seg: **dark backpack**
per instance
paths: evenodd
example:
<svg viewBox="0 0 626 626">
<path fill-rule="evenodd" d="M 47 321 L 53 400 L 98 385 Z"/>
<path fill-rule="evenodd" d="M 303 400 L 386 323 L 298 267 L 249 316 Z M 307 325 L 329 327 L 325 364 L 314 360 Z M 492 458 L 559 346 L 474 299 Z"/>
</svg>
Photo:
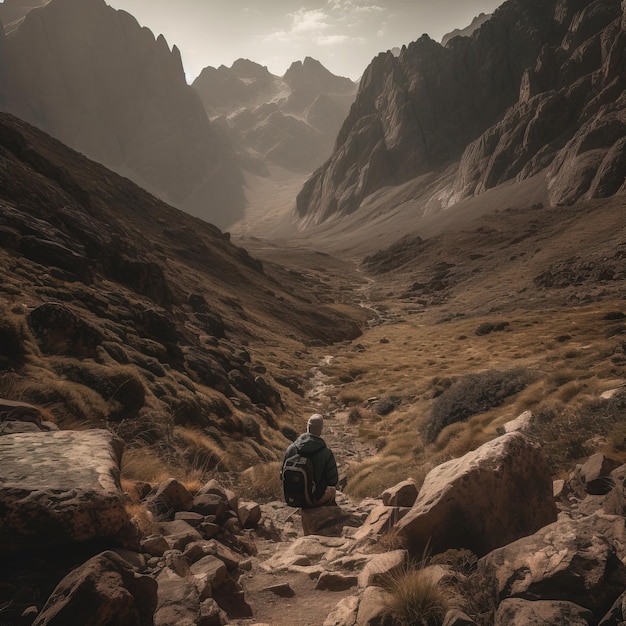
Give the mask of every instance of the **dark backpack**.
<svg viewBox="0 0 626 626">
<path fill-rule="evenodd" d="M 286 459 L 283 468 L 282 477 L 285 502 L 290 506 L 300 508 L 306 508 L 314 505 L 316 487 L 315 489 L 314 470 L 313 463 L 309 457 L 298 453 Z"/>
</svg>

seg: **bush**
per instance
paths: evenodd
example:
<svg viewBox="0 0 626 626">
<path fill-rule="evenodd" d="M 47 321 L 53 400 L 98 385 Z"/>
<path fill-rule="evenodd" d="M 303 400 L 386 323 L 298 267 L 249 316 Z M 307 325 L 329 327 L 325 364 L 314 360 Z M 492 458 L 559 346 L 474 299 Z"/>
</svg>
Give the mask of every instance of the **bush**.
<svg viewBox="0 0 626 626">
<path fill-rule="evenodd" d="M 375 413 L 381 416 L 385 416 L 393 412 L 401 403 L 403 399 L 398 396 L 391 396 L 383 398 L 377 402 L 374 408 Z"/>
<path fill-rule="evenodd" d="M 0 370 L 7 370 L 21 367 L 25 361 L 26 353 L 24 345 L 25 337 L 25 332 L 22 324 L 13 316 L 5 316 L 0 319 Z"/>
<path fill-rule="evenodd" d="M 508 397 L 522 391 L 533 379 L 525 369 L 516 369 L 506 371 L 491 370 L 480 373 L 468 375 L 458 379 L 435 400 L 432 409 L 430 418 L 426 423 L 424 429 L 424 438 L 429 443 L 433 443 L 441 431 L 448 425 L 468 420 L 471 416 L 485 412 L 502 404 Z"/>
</svg>

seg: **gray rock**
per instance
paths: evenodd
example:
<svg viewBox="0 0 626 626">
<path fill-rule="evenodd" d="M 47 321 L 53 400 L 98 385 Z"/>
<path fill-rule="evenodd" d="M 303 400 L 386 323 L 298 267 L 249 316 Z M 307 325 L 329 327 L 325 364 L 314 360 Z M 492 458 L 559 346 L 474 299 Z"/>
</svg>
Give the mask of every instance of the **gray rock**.
<svg viewBox="0 0 626 626">
<path fill-rule="evenodd" d="M 373 555 L 358 576 L 358 584 L 361 589 L 372 585 L 379 585 L 388 577 L 399 570 L 408 563 L 408 553 L 404 550 L 394 550 L 394 551 Z"/>
<path fill-rule="evenodd" d="M 15 434 L 0 437 L 0 457 L 2 461 L 0 480 L 0 503 L 3 513 L 0 529 L 0 551 L 12 551 L 46 545 L 62 544 L 115 535 L 129 521 L 119 483 L 119 468 L 123 444 L 117 437 L 104 430 L 64 431 Z"/>
<path fill-rule="evenodd" d="M 353 574 L 344 574 L 337 572 L 323 572 L 319 577 L 314 588 L 323 591 L 344 591 L 356 586 L 358 582 L 358 577 Z"/>
</svg>

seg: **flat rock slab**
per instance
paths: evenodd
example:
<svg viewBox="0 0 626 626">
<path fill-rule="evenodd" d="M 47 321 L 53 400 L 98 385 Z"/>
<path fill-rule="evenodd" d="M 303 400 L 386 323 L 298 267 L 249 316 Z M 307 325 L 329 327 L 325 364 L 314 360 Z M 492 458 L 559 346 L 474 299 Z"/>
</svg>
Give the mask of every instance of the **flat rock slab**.
<svg viewBox="0 0 626 626">
<path fill-rule="evenodd" d="M 18 433 L 0 437 L 0 552 L 15 551 L 47 545 L 56 545 L 114 535 L 128 520 L 119 483 L 120 463 L 124 442 L 106 430 L 90 430 L 29 433 Z"/>
</svg>

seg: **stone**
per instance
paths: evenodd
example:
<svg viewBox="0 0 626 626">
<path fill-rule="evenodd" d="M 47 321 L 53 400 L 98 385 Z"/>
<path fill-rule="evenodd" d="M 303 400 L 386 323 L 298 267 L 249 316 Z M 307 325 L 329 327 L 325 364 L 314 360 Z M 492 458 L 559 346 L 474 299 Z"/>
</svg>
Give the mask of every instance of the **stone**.
<svg viewBox="0 0 626 626">
<path fill-rule="evenodd" d="M 511 598 L 503 601 L 499 606 L 495 616 L 495 626 L 545 626 L 549 624 L 567 624 L 567 626 L 588 626 L 594 620 L 592 612 L 571 602 L 555 600 L 540 600 L 534 601 L 518 598 Z"/>
<path fill-rule="evenodd" d="M 331 550 L 335 549 L 349 551 L 354 542 L 349 539 L 312 535 L 301 537 L 286 545 L 283 550 L 278 550 L 268 559 L 260 564 L 263 569 L 268 572 L 297 571 L 303 567 L 310 571 L 317 577 L 320 573 L 319 567 L 315 567 L 326 560 Z"/>
<path fill-rule="evenodd" d="M 478 565 L 479 573 L 486 577 L 494 575 L 498 597 L 502 600 L 508 597 L 524 597 L 539 600 L 561 600 L 575 603 L 592 611 L 600 619 L 626 588 L 626 567 L 622 561 L 626 555 L 626 521 L 624 517 L 596 514 L 575 520 L 565 517 L 529 536 L 497 549 L 480 559 Z"/>
<path fill-rule="evenodd" d="M 350 596 L 340 601 L 324 622 L 322 626 L 354 626 L 356 621 L 359 602 L 359 596 Z"/>
<path fill-rule="evenodd" d="M 174 521 L 183 521 L 195 528 L 199 528 L 201 524 L 205 521 L 205 516 L 200 514 L 188 511 L 178 511 L 174 516 Z"/>
<path fill-rule="evenodd" d="M 156 580 L 158 585 L 158 602 L 154 617 L 154 626 L 170 626 L 174 624 L 182 626 L 196 626 L 200 607 L 200 595 L 195 581 L 192 577 L 179 575 L 166 566 L 158 575 Z"/>
<path fill-rule="evenodd" d="M 613 482 L 610 478 L 610 474 L 622 464 L 618 461 L 599 453 L 593 455 L 582 465 L 580 474 L 585 486 L 586 493 L 593 495 L 604 495 L 608 493 L 613 486 Z"/>
<path fill-rule="evenodd" d="M 290 598 L 296 596 L 295 592 L 289 583 L 280 583 L 265 588 L 262 590 L 268 592 L 280 597 L 285 598 Z"/>
<path fill-rule="evenodd" d="M 122 529 L 129 520 L 119 482 L 122 441 L 106 430 L 62 431 L 14 434 L 0 437 L 0 456 L 2 463 L 0 474 L 0 506 L 3 512 L 0 524 L 0 551 L 13 551 L 47 545 L 56 545 L 112 536 Z"/>
<path fill-rule="evenodd" d="M 394 623 L 393 619 L 387 614 L 387 605 L 389 601 L 390 594 L 386 591 L 379 587 L 372 586 L 366 588 L 362 593 L 358 608 L 355 626 L 392 626 Z"/>
<path fill-rule="evenodd" d="M 361 572 L 358 577 L 358 587 L 363 588 L 373 585 L 379 585 L 392 574 L 398 571 L 408 563 L 408 554 L 406 550 L 396 550 L 389 552 L 373 555 Z"/>
<path fill-rule="evenodd" d="M 531 411 L 525 411 L 516 418 L 504 424 L 504 429 L 506 433 L 515 432 L 526 432 L 530 427 L 533 419 L 533 415 Z"/>
<path fill-rule="evenodd" d="M 112 623 L 136 626 L 152 623 L 152 616 L 157 605 L 157 584 L 152 577 L 136 573 L 130 564 L 113 552 L 103 552 L 70 573 L 59 583 L 34 622 L 34 626 L 65 626 L 69 624 Z"/>
<path fill-rule="evenodd" d="M 399 483 L 393 487 L 386 490 L 382 493 L 382 501 L 384 506 L 403 507 L 412 507 L 418 495 L 418 489 L 415 481 L 411 479 L 408 479 Z"/>
<path fill-rule="evenodd" d="M 491 441 L 459 458 L 447 462 L 433 469 L 426 477 L 414 506 L 396 525 L 415 554 L 422 554 L 427 544 L 435 554 L 453 548 L 466 548 L 480 556 L 531 533 L 556 520 L 557 512 L 552 493 L 551 474 L 541 448 L 521 434 L 516 432 L 504 435 Z"/>
<path fill-rule="evenodd" d="M 171 549 L 183 551 L 188 544 L 201 541 L 202 537 L 198 531 L 186 522 L 180 520 L 169 522 L 161 522 L 158 527 Z"/>
<path fill-rule="evenodd" d="M 361 541 L 367 539 L 375 540 L 395 526 L 411 509 L 408 508 L 393 507 L 382 505 L 373 508 L 363 523 L 350 537 L 356 541 Z"/>
<path fill-rule="evenodd" d="M 338 537 L 342 535 L 344 527 L 359 527 L 363 521 L 351 512 L 344 509 L 336 505 L 329 505 L 305 509 L 301 509 L 301 516 L 303 531 L 304 535 L 321 535 Z"/>
<path fill-rule="evenodd" d="M 213 555 L 208 555 L 198 560 L 190 566 L 190 571 L 196 581 L 200 594 L 201 600 L 211 597 L 213 590 L 221 586 L 225 581 L 228 574 L 227 568 L 223 561 Z"/>
<path fill-rule="evenodd" d="M 150 499 L 151 503 L 159 514 L 166 514 L 169 512 L 188 511 L 193 501 L 193 497 L 185 487 L 175 479 L 171 478 L 159 484 L 154 495 Z"/>
<path fill-rule="evenodd" d="M 198 626 L 224 626 L 228 623 L 228 618 L 226 614 L 212 598 L 208 598 L 201 602 L 200 607 Z"/>
<path fill-rule="evenodd" d="M 151 535 L 144 538 L 141 542 L 141 548 L 144 553 L 158 557 L 163 555 L 166 551 L 170 549 L 170 546 L 166 539 L 161 535 Z"/>
<path fill-rule="evenodd" d="M 314 588 L 317 590 L 324 591 L 344 591 L 353 587 L 357 586 L 358 578 L 356 575 L 344 574 L 337 572 L 323 572 L 319 577 Z"/>
<path fill-rule="evenodd" d="M 242 528 L 253 529 L 257 527 L 261 519 L 261 508 L 256 502 L 243 501 L 239 503 L 238 512 L 238 518 Z"/>
<path fill-rule="evenodd" d="M 244 558 L 223 544 L 213 539 L 214 540 L 203 540 L 191 543 L 187 545 L 183 553 L 186 558 L 192 563 L 194 563 L 205 556 L 211 555 L 216 557 L 225 563 L 229 571 L 233 571 L 238 569 L 240 563 Z"/>
<path fill-rule="evenodd" d="M 214 516 L 218 521 L 223 520 L 228 507 L 228 501 L 217 494 L 207 493 L 209 494 L 200 494 L 195 496 L 191 505 L 191 510 L 204 516 Z"/>
</svg>

